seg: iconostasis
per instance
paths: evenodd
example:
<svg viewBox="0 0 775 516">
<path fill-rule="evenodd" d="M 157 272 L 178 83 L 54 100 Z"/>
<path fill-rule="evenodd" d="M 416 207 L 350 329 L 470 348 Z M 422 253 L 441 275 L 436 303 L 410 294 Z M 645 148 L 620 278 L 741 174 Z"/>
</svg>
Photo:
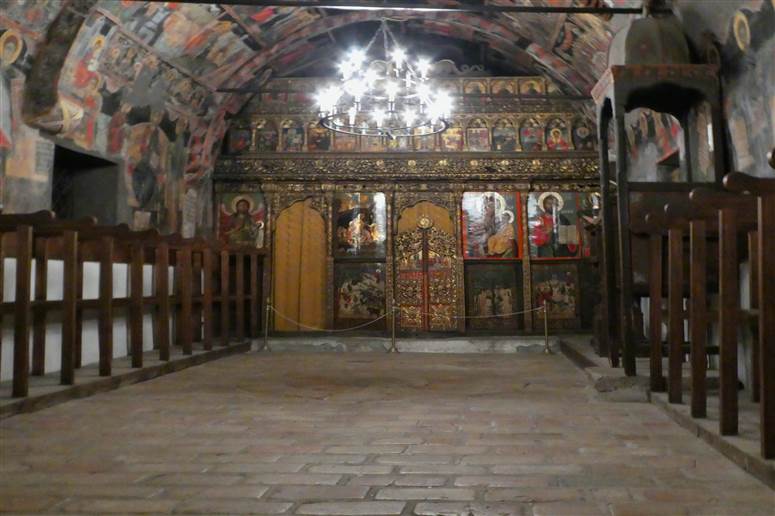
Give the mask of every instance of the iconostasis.
<svg viewBox="0 0 775 516">
<path fill-rule="evenodd" d="M 513 334 L 543 329 L 543 311 L 527 311 L 546 305 L 551 329 L 579 329 L 582 325 L 582 303 L 593 302 L 597 294 L 584 291 L 579 278 L 587 272 L 586 262 L 596 254 L 595 243 L 587 228 L 599 221 L 599 196 L 592 192 L 551 191 L 533 192 L 515 191 L 438 192 L 407 201 L 401 193 L 364 191 L 309 195 L 276 194 L 270 211 L 263 193 L 218 192 L 217 196 L 219 237 L 226 242 L 272 249 L 272 282 L 275 331 L 312 331 L 316 328 L 388 332 L 390 307 L 395 305 L 397 329 L 403 333 L 465 332 L 473 334 Z"/>
</svg>

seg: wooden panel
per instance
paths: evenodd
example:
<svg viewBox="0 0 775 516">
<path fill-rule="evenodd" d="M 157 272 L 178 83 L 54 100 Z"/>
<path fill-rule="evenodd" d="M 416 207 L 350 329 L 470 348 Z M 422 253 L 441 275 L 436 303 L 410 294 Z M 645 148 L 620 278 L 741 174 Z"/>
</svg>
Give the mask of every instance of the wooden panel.
<svg viewBox="0 0 775 516">
<path fill-rule="evenodd" d="M 324 328 L 326 323 L 326 238 L 325 223 L 321 215 L 310 206 L 311 200 L 300 203 L 296 203 L 281 212 L 277 220 L 274 256 L 274 305 L 281 314 L 310 328 Z M 288 321 L 275 313 L 275 329 L 279 331 L 308 331 L 309 329 Z"/>
<path fill-rule="evenodd" d="M 455 226 L 452 218 L 446 209 L 442 207 L 427 201 L 423 201 L 403 210 L 398 221 L 397 228 L 398 233 L 402 233 L 412 231 L 417 228 L 417 223 L 421 216 L 425 215 L 433 221 L 435 227 L 451 235 L 455 235 Z"/>
</svg>

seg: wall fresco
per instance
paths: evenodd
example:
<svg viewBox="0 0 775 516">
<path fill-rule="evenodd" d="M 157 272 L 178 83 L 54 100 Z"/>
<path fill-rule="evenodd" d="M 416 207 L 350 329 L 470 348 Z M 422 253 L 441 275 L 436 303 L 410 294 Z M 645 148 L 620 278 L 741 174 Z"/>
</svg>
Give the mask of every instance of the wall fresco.
<svg viewBox="0 0 775 516">
<path fill-rule="evenodd" d="M 222 243 L 227 244 L 241 245 L 258 248 L 263 248 L 266 244 L 266 205 L 263 194 L 257 193 L 244 194 L 240 193 L 219 193 L 218 198 L 218 238 Z"/>
</svg>

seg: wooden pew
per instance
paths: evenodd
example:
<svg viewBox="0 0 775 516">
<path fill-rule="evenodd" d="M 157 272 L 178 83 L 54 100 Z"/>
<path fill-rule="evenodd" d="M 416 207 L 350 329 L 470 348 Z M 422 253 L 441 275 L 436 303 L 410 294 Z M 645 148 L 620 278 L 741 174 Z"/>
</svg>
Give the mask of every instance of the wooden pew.
<svg viewBox="0 0 775 516">
<path fill-rule="evenodd" d="M 718 211 L 719 251 L 719 317 L 720 339 L 719 364 L 719 426 L 721 435 L 736 435 L 738 431 L 738 389 L 737 362 L 738 330 L 741 318 L 739 284 L 738 236 L 745 227 L 755 224 L 755 214 L 750 196 L 737 195 L 707 188 L 696 188 L 689 194 L 693 206 Z"/>
<path fill-rule="evenodd" d="M 765 459 L 775 458 L 775 180 L 754 177 L 739 173 L 734 173 L 724 177 L 724 187 L 733 192 L 744 192 L 757 197 L 757 247 L 758 297 L 759 323 L 758 327 L 759 351 L 759 372 L 761 443 L 761 453 Z M 775 150 L 769 156 L 770 165 L 775 169 Z"/>
</svg>

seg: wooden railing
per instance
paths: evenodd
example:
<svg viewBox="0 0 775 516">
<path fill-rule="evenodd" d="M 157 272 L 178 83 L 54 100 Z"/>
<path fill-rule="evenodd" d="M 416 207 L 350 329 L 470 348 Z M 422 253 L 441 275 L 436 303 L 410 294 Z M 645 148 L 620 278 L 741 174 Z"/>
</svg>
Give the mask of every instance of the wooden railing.
<svg viewBox="0 0 775 516">
<path fill-rule="evenodd" d="M 723 435 L 737 435 L 739 425 L 738 384 L 738 336 L 740 327 L 748 325 L 754 338 L 751 360 L 751 399 L 760 404 L 761 453 L 764 458 L 775 458 L 775 179 L 764 179 L 733 172 L 725 177 L 723 190 L 696 188 L 681 202 L 669 202 L 662 211 L 651 211 L 633 227 L 633 232 L 649 235 L 650 379 L 652 391 L 664 390 L 662 322 L 662 300 L 667 297 L 667 350 L 668 362 L 667 389 L 669 403 L 682 403 L 682 365 L 685 354 L 690 356 L 691 416 L 698 418 L 707 417 L 707 355 L 716 351 L 709 343 L 708 327 L 711 322 L 718 322 L 719 432 Z M 747 259 L 750 265 L 750 309 L 741 308 L 739 271 L 741 262 Z M 718 294 L 718 308 L 712 310 L 709 304 L 709 294 Z M 684 323 L 689 320 L 688 342 L 685 342 Z M 668 267 L 664 271 L 665 254 Z"/>
<path fill-rule="evenodd" d="M 161 236 L 156 230 L 132 231 L 126 226 L 99 226 L 93 218 L 74 221 L 56 219 L 50 211 L 30 214 L 0 215 L 0 308 L 3 314 L 13 314 L 13 350 L 12 397 L 26 397 L 29 392 L 29 376 L 45 374 L 47 319 L 52 312 L 61 312 L 61 346 L 60 383 L 74 384 L 77 370 L 83 363 L 82 329 L 85 311 L 97 312 L 99 376 L 111 376 L 113 356 L 113 327 L 119 311 L 125 312 L 128 326 L 128 350 L 133 368 L 143 368 L 143 326 L 145 313 L 152 312 L 154 347 L 161 361 L 170 360 L 171 346 L 178 346 L 184 354 L 192 354 L 194 342 L 200 342 L 204 350 L 211 350 L 215 342 L 222 346 L 259 336 L 261 324 L 263 251 L 247 247 L 226 246 L 199 238 L 185 239 L 178 235 Z M 99 282 L 97 299 L 83 298 L 84 263 L 99 263 Z M 48 268 L 52 260 L 62 261 L 62 299 L 48 299 Z M 15 300 L 3 300 L 4 258 L 15 258 Z M 128 270 L 129 284 L 127 297 L 114 296 L 114 264 L 124 264 Z M 152 295 L 144 295 L 144 266 L 153 266 Z M 29 364 L 30 336 L 32 340 L 32 360 Z M 170 290 L 170 267 L 173 275 L 173 286 Z"/>
</svg>

